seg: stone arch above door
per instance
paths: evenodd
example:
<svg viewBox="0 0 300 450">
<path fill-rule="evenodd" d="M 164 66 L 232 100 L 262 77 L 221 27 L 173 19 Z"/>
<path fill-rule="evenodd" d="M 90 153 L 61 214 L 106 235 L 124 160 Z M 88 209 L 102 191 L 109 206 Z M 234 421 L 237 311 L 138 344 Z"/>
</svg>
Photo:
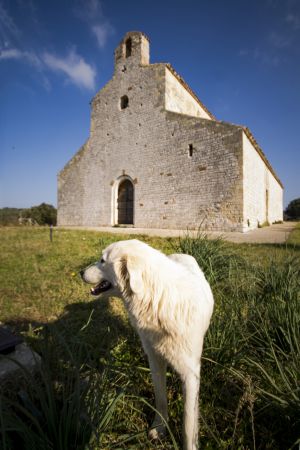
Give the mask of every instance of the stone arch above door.
<svg viewBox="0 0 300 450">
<path fill-rule="evenodd" d="M 123 175 L 117 179 L 113 186 L 112 197 L 112 225 L 134 225 L 134 185 L 134 181 L 128 175 Z"/>
</svg>

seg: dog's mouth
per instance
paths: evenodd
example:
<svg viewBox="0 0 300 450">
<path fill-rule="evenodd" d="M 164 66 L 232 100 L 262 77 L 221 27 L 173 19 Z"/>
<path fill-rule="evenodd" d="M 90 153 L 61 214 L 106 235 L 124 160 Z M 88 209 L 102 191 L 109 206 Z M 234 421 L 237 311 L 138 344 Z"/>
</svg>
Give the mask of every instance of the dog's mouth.
<svg viewBox="0 0 300 450">
<path fill-rule="evenodd" d="M 108 291 L 112 286 L 112 285 L 109 281 L 105 280 L 102 280 L 99 284 L 92 288 L 91 289 L 91 294 L 95 296 L 99 295 L 101 293 Z"/>
</svg>

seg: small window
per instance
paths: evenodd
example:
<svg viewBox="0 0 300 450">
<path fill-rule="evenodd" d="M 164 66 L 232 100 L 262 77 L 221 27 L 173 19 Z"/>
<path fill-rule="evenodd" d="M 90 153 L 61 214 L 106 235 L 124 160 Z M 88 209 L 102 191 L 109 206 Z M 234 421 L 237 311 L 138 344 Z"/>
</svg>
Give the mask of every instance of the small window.
<svg viewBox="0 0 300 450">
<path fill-rule="evenodd" d="M 120 105 L 121 109 L 124 109 L 128 107 L 129 101 L 128 97 L 125 95 L 121 97 L 120 101 Z"/>
<path fill-rule="evenodd" d="M 189 144 L 189 157 L 192 157 L 193 156 L 193 152 L 194 148 L 193 149 L 193 144 Z"/>
<path fill-rule="evenodd" d="M 125 56 L 126 58 L 131 56 L 132 52 L 132 42 L 131 38 L 129 38 L 126 40 L 125 47 Z"/>
</svg>

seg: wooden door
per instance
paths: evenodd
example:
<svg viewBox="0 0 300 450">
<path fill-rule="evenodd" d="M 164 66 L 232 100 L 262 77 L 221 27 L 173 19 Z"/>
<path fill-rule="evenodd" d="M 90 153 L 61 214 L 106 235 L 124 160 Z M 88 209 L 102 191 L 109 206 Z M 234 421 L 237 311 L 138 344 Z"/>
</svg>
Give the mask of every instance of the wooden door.
<svg viewBox="0 0 300 450">
<path fill-rule="evenodd" d="M 118 190 L 118 224 L 133 224 L 133 207 L 134 193 L 134 189 L 133 185 L 130 180 L 126 179 L 120 183 Z"/>
</svg>

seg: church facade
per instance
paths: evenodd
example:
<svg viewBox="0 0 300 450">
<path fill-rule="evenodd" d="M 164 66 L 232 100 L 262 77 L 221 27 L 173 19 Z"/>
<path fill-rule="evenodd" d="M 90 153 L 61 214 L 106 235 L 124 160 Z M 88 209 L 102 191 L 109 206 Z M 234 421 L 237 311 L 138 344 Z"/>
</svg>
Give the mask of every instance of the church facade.
<svg viewBox="0 0 300 450">
<path fill-rule="evenodd" d="M 169 64 L 161 63 L 149 64 L 149 39 L 142 32 L 128 32 L 115 51 L 115 67 L 113 77 L 94 97 L 91 104 L 90 137 L 58 175 L 58 226 L 115 226 L 130 225 L 143 228 L 196 229 L 231 231 L 247 231 L 263 224 L 282 220 L 283 208 L 283 186 L 248 128 L 216 120 L 188 86 Z"/>
</svg>

